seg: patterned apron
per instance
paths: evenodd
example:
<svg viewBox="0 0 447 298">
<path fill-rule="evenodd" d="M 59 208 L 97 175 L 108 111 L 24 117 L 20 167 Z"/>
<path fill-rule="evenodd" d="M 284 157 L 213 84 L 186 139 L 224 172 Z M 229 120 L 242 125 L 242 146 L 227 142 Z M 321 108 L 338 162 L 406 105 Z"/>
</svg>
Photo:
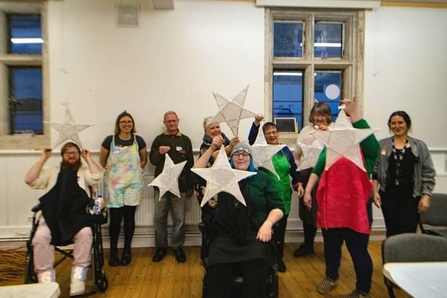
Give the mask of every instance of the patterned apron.
<svg viewBox="0 0 447 298">
<path fill-rule="evenodd" d="M 140 167 L 140 159 L 138 147 L 135 135 L 133 144 L 130 146 L 122 147 L 116 146 L 115 141 L 115 135 L 114 135 L 111 142 L 107 166 L 107 170 L 104 178 L 105 192 L 105 196 L 108 208 L 118 208 L 125 205 L 132 206 L 137 206 L 140 202 L 142 190 L 142 181 L 143 175 L 142 170 Z"/>
</svg>

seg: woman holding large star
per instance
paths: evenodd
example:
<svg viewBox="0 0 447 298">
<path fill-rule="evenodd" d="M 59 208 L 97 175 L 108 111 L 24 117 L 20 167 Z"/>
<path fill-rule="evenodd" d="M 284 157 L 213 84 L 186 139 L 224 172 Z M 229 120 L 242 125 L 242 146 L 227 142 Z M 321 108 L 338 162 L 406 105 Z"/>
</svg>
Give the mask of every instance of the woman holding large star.
<svg viewBox="0 0 447 298">
<path fill-rule="evenodd" d="M 314 136 L 324 143 L 325 147 L 320 155 L 317 163 L 313 168 L 304 195 L 304 203 L 309 209 L 314 208 L 312 204 L 312 190 L 318 184 L 316 199 L 318 204 L 317 217 L 317 226 L 322 229 L 326 269 L 324 278 L 317 287 L 317 291 L 324 295 L 329 293 L 337 284 L 341 259 L 341 248 L 344 241 L 352 258 L 356 275 L 356 284 L 353 292 L 340 297 L 368 297 L 371 287 L 373 267 L 371 258 L 367 249 L 371 230 L 371 202 L 372 184 L 369 178 L 379 153 L 379 144 L 368 124 L 357 109 L 355 100 L 345 99 L 341 101 L 342 109 L 333 127 L 326 131 L 315 132 Z"/>
<path fill-rule="evenodd" d="M 224 190 L 218 194 L 218 203 L 214 217 L 211 223 L 212 234 L 209 246 L 209 254 L 206 265 L 207 269 L 207 281 L 205 297 L 222 298 L 231 297 L 231 290 L 233 281 L 232 272 L 235 267 L 240 268 L 243 280 L 241 292 L 241 297 L 266 297 L 267 289 L 267 277 L 270 269 L 276 261 L 271 241 L 273 225 L 281 219 L 284 213 L 284 206 L 268 175 L 255 169 L 250 146 L 245 143 L 237 143 L 231 151 L 231 164 L 235 172 L 255 172 L 256 174 L 239 181 L 238 186 L 245 202 L 245 205 L 237 198 Z M 195 164 L 195 168 L 205 168 L 211 156 L 222 144 L 221 138 L 215 137 L 211 146 Z M 228 176 L 228 169 L 222 169 L 222 176 Z M 219 171 L 220 167 L 208 170 Z"/>
</svg>

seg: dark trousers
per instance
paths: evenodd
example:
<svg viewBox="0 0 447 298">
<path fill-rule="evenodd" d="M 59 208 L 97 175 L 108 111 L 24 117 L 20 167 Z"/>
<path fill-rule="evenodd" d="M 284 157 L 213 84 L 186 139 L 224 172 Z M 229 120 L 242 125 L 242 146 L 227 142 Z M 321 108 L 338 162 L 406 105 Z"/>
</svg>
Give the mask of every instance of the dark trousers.
<svg viewBox="0 0 447 298">
<path fill-rule="evenodd" d="M 234 280 L 234 271 L 240 272 L 243 279 L 241 287 L 241 293 L 240 297 L 249 298 L 263 298 L 267 297 L 268 284 L 267 281 L 269 270 L 268 264 L 261 259 L 257 259 L 238 263 L 216 264 L 207 268 L 207 283 L 206 298 L 224 298 L 235 297 L 232 294 L 232 287 Z"/>
<path fill-rule="evenodd" d="M 332 280 L 337 280 L 339 277 L 339 270 L 341 258 L 343 241 L 345 241 L 353 262 L 357 280 L 356 285 L 357 290 L 363 293 L 367 293 L 370 291 L 371 285 L 373 267 L 371 258 L 367 249 L 369 239 L 369 235 L 356 232 L 354 230 L 347 228 L 333 228 L 331 229 L 322 229 L 324 241 L 324 249 L 326 265 L 326 276 Z"/>
<path fill-rule="evenodd" d="M 283 257 L 285 238 L 286 228 L 287 224 L 287 220 L 289 215 L 287 214 L 282 217 L 281 220 L 276 223 L 273 227 L 273 237 L 276 247 L 276 254 L 278 258 L 282 258 Z"/>
<path fill-rule="evenodd" d="M 313 249 L 315 236 L 317 231 L 317 229 L 314 225 L 310 225 L 304 222 L 303 221 L 304 238 L 304 242 L 303 244 L 310 249 Z"/>
<path fill-rule="evenodd" d="M 111 251 L 117 251 L 117 245 L 121 227 L 121 222 L 124 218 L 124 250 L 130 251 L 135 228 L 135 218 L 136 206 L 124 206 L 119 208 L 109 208 L 110 218 L 109 230 L 110 242 L 110 247 Z"/>
<path fill-rule="evenodd" d="M 386 226 L 386 236 L 388 237 L 403 233 L 415 233 L 419 222 L 420 215 L 417 210 L 421 197 L 415 198 L 411 195 L 394 195 L 380 191 L 382 201 L 382 205 L 381 207 Z"/>
</svg>

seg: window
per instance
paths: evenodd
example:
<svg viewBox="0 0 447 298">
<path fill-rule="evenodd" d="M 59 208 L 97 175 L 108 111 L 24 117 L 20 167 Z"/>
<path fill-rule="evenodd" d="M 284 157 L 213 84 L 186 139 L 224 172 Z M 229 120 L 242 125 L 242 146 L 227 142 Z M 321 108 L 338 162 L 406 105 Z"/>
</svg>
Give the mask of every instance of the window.
<svg viewBox="0 0 447 298">
<path fill-rule="evenodd" d="M 299 129 L 308 124 L 309 113 L 315 101 L 327 102 L 331 108 L 335 119 L 339 112 L 338 107 L 341 98 L 356 98 L 361 100 L 363 93 L 363 78 L 364 16 L 364 11 L 287 9 L 266 9 L 267 16 L 266 25 L 266 66 L 268 78 L 265 93 L 267 114 L 273 119 L 280 118 L 295 118 Z"/>
<path fill-rule="evenodd" d="M 41 4 L 17 4 L 10 8 L 7 3 L 0 6 L 0 38 L 6 41 L 0 51 L 0 72 L 0 149 L 24 149 L 41 148 L 49 143 L 49 136 L 44 134 L 44 117 L 45 103 L 43 90 L 45 69 L 44 57 L 45 53 L 44 48 Z"/>
</svg>

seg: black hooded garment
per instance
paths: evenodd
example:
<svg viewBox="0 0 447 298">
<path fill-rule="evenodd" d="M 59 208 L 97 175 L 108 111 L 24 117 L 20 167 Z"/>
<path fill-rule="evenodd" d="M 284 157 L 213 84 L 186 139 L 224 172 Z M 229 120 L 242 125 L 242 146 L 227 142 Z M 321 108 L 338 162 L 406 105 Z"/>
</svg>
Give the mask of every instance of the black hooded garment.
<svg viewBox="0 0 447 298">
<path fill-rule="evenodd" d="M 57 181 L 54 187 L 47 193 L 40 198 L 41 209 L 46 222 L 51 232 L 52 239 L 51 244 L 60 246 L 70 244 L 75 235 L 83 228 L 93 225 L 92 216 L 87 213 L 87 206 L 92 203 L 92 199 L 88 195 L 85 190 L 78 185 L 78 179 L 77 172 L 70 169 L 61 169 L 58 175 Z"/>
</svg>

